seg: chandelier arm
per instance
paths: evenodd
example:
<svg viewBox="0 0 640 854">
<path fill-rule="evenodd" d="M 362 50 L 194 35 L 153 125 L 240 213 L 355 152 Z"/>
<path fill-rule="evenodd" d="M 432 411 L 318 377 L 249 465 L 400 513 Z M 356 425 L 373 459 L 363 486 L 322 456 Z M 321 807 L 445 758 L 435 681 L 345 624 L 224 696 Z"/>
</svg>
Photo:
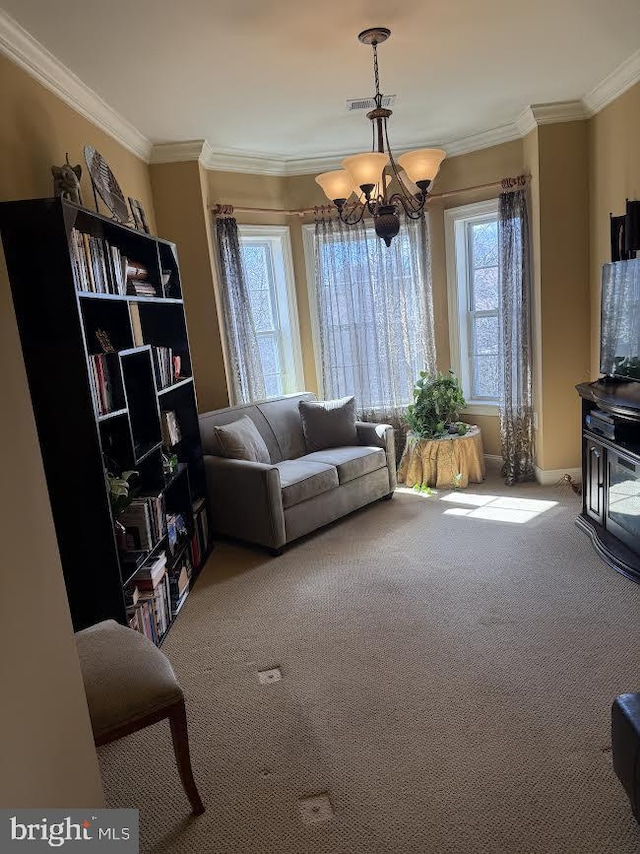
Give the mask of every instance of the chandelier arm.
<svg viewBox="0 0 640 854">
<path fill-rule="evenodd" d="M 424 208 L 426 197 L 426 192 L 421 191 L 421 197 L 418 198 L 408 192 L 400 175 L 400 171 L 392 152 L 388 136 L 387 122 L 385 121 L 384 126 L 385 140 L 389 156 L 389 161 L 393 174 L 400 189 L 400 193 L 393 194 L 400 200 L 403 200 L 403 206 L 408 216 L 408 209 L 417 210 L 421 213 Z"/>
<path fill-rule="evenodd" d="M 397 207 L 401 205 L 407 217 L 411 219 L 419 219 L 422 215 L 424 211 L 428 197 L 427 195 L 423 196 L 421 200 L 406 198 L 402 195 L 398 193 L 394 193 L 389 199 L 389 203 L 393 204 Z"/>
<path fill-rule="evenodd" d="M 354 202 L 351 206 L 345 205 L 337 209 L 340 220 L 347 225 L 355 225 L 362 221 L 365 210 L 365 205 L 359 202 Z"/>
</svg>

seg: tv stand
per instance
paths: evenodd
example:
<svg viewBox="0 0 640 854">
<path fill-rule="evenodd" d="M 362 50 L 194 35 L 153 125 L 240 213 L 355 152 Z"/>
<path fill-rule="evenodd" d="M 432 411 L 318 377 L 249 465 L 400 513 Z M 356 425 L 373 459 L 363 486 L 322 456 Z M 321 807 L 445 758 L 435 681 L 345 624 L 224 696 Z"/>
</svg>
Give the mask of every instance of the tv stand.
<svg viewBox="0 0 640 854">
<path fill-rule="evenodd" d="M 636 582 L 640 583 L 640 382 L 612 382 L 605 380 L 580 384 L 576 388 L 582 399 L 582 454 L 583 500 L 582 510 L 576 521 L 577 526 L 590 537 L 597 552 L 614 569 Z M 595 409 L 605 412 L 613 420 L 614 436 L 602 435 L 594 424 L 588 425 L 587 416 Z"/>
</svg>

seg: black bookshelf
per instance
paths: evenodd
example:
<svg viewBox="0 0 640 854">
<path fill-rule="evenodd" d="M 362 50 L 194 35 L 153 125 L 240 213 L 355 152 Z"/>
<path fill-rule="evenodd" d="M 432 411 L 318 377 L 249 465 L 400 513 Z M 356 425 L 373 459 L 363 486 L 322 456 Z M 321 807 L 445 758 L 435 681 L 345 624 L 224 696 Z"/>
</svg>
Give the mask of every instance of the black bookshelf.
<svg viewBox="0 0 640 854">
<path fill-rule="evenodd" d="M 180 514 L 184 525 L 180 541 L 169 550 L 166 532 L 147 553 L 167 553 L 168 563 L 190 557 L 192 586 L 210 551 L 206 490 L 195 393 L 176 247 L 170 242 L 139 232 L 59 198 L 0 203 L 0 226 L 72 618 L 76 631 L 109 617 L 127 625 L 127 602 L 131 591 L 132 555 L 119 549 L 105 474 L 136 470 L 132 495 L 162 496 L 168 514 Z M 168 411 L 177 422 L 180 438 L 171 451 L 178 459 L 177 469 L 167 472 L 164 424 Z"/>
</svg>

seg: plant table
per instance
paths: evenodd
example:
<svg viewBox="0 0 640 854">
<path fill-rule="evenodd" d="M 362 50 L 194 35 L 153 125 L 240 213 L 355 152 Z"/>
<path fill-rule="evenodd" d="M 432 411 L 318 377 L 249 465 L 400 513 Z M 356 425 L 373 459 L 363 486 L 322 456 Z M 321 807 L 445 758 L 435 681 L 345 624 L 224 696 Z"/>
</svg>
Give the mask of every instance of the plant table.
<svg viewBox="0 0 640 854">
<path fill-rule="evenodd" d="M 485 466 L 481 430 L 476 426 L 470 426 L 469 432 L 462 436 L 455 434 L 436 439 L 417 439 L 412 432 L 408 433 L 404 449 L 398 470 L 398 481 L 409 487 L 420 485 L 440 488 L 455 487 L 466 487 L 470 482 L 481 483 L 485 476 Z"/>
</svg>

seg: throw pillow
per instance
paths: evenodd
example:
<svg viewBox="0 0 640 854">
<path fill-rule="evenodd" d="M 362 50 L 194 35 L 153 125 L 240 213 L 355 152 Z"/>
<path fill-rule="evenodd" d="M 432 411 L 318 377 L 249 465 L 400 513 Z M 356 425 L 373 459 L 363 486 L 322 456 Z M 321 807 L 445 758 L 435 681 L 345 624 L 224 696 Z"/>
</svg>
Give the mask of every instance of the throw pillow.
<svg viewBox="0 0 640 854">
<path fill-rule="evenodd" d="M 334 400 L 322 401 L 299 401 L 299 408 L 306 447 L 309 453 L 332 447 L 359 445 L 357 436 L 355 406 L 354 396 Z"/>
<path fill-rule="evenodd" d="M 214 431 L 222 450 L 223 457 L 265 463 L 271 463 L 269 451 L 260 433 L 251 418 L 245 415 L 238 420 L 222 426 L 214 426 Z"/>
</svg>

